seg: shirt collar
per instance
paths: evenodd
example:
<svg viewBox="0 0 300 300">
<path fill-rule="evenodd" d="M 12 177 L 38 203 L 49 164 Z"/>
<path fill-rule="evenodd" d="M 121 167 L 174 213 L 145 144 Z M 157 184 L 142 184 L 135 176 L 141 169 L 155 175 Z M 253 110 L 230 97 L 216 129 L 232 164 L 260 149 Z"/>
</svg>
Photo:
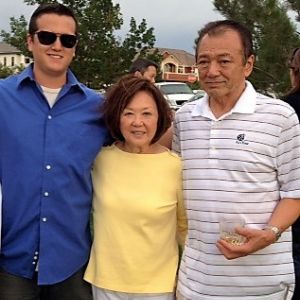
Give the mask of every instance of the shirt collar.
<svg viewBox="0 0 300 300">
<path fill-rule="evenodd" d="M 249 114 L 254 113 L 255 110 L 257 93 L 252 85 L 249 81 L 246 81 L 246 87 L 234 107 L 227 113 L 219 118 L 223 118 L 233 113 L 240 113 Z M 210 119 L 216 119 L 209 106 L 209 97 L 206 93 L 205 96 L 197 101 L 197 102 L 192 112 L 192 116 L 201 116 L 206 117 Z"/>
<path fill-rule="evenodd" d="M 17 80 L 17 85 L 18 87 L 24 83 L 28 81 L 35 81 L 33 70 L 33 63 L 26 68 L 25 68 L 23 72 L 21 72 Z M 85 91 L 83 87 L 83 84 L 79 82 L 75 76 L 69 68 L 67 71 L 67 82 L 66 86 L 70 88 L 73 87 L 78 88 L 83 92 L 85 93 Z"/>
</svg>

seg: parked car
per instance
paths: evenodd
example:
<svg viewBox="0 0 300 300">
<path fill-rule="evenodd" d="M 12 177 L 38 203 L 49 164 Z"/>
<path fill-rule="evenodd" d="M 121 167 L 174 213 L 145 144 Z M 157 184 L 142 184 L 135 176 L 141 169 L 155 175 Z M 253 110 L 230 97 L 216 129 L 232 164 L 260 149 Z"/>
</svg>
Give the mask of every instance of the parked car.
<svg viewBox="0 0 300 300">
<path fill-rule="evenodd" d="M 201 98 L 205 95 L 205 91 L 203 90 L 197 90 L 197 91 L 192 98 L 188 100 L 189 102 L 197 100 Z"/>
<path fill-rule="evenodd" d="M 192 90 L 186 83 L 180 82 L 158 82 L 160 83 L 156 83 L 156 85 L 162 92 L 165 96 L 171 107 L 171 108 L 176 110 L 185 102 L 189 100 L 195 95 Z"/>
</svg>

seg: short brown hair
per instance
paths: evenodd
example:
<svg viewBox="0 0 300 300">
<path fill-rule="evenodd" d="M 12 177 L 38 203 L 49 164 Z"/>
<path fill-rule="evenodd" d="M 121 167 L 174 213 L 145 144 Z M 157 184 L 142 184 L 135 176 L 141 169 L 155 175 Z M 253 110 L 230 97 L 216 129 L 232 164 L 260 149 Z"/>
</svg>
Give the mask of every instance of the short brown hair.
<svg viewBox="0 0 300 300">
<path fill-rule="evenodd" d="M 114 138 L 121 141 L 125 141 L 120 129 L 120 118 L 123 111 L 131 101 L 132 99 L 138 92 L 143 91 L 151 95 L 156 103 L 158 114 L 157 130 L 151 142 L 152 144 L 158 141 L 159 139 L 171 125 L 172 121 L 172 111 L 163 95 L 156 86 L 146 79 L 134 77 L 133 75 L 127 75 L 123 77 L 107 91 L 104 103 L 102 107 L 103 117 L 107 127 Z"/>
</svg>

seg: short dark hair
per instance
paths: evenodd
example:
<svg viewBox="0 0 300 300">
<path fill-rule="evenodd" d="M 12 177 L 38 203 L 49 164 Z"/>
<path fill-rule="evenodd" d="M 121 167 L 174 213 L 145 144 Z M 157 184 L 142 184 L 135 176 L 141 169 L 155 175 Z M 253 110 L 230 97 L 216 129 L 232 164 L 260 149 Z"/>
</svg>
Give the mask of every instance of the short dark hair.
<svg viewBox="0 0 300 300">
<path fill-rule="evenodd" d="M 141 72 L 143 74 L 149 66 L 152 66 L 158 69 L 158 64 L 151 60 L 143 58 L 137 58 L 132 64 L 129 70 L 130 75 L 131 74 L 133 74 L 137 71 Z"/>
<path fill-rule="evenodd" d="M 131 101 L 134 96 L 140 91 L 144 91 L 152 96 L 156 104 L 158 112 L 158 117 L 157 130 L 151 142 L 155 144 L 171 125 L 172 121 L 172 111 L 165 98 L 158 88 L 147 79 L 139 78 L 132 75 L 125 75 L 118 82 L 109 88 L 105 96 L 105 100 L 102 107 L 103 117 L 107 127 L 111 133 L 112 137 L 120 141 L 125 141 L 120 129 L 120 118 L 123 111 Z"/>
<path fill-rule="evenodd" d="M 243 48 L 244 53 L 244 62 L 246 62 L 249 57 L 254 54 L 253 46 L 252 35 L 250 31 L 247 27 L 240 23 L 236 21 L 232 20 L 221 20 L 207 23 L 202 29 L 198 31 L 198 36 L 195 41 L 196 46 L 195 57 L 197 62 L 198 56 L 198 46 L 202 39 L 206 34 L 211 35 L 216 35 L 220 34 L 229 29 L 235 31 L 239 34 Z"/>
<path fill-rule="evenodd" d="M 56 14 L 62 16 L 67 16 L 72 17 L 75 23 L 75 34 L 78 35 L 78 22 L 73 11 L 69 8 L 62 4 L 58 3 L 45 3 L 38 6 L 38 7 L 33 13 L 30 19 L 29 23 L 29 27 L 28 31 L 30 35 L 33 35 L 38 29 L 37 24 L 37 20 L 41 15 L 46 14 Z"/>
</svg>

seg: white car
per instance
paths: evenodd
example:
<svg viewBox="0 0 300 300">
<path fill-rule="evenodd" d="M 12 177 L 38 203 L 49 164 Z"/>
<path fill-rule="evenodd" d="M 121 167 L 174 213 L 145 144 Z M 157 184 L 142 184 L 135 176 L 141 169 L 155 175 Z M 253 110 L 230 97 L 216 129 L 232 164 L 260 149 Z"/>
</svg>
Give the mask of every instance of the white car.
<svg viewBox="0 0 300 300">
<path fill-rule="evenodd" d="M 156 83 L 156 85 L 162 92 L 169 103 L 171 108 L 176 110 L 185 102 L 191 99 L 194 95 L 193 91 L 192 90 L 186 83 L 180 82 L 158 82 L 160 83 Z"/>
<path fill-rule="evenodd" d="M 194 95 L 189 101 L 190 103 L 190 101 L 194 101 L 199 99 L 203 97 L 205 95 L 205 91 L 203 90 L 197 90 L 197 91 Z"/>
</svg>

